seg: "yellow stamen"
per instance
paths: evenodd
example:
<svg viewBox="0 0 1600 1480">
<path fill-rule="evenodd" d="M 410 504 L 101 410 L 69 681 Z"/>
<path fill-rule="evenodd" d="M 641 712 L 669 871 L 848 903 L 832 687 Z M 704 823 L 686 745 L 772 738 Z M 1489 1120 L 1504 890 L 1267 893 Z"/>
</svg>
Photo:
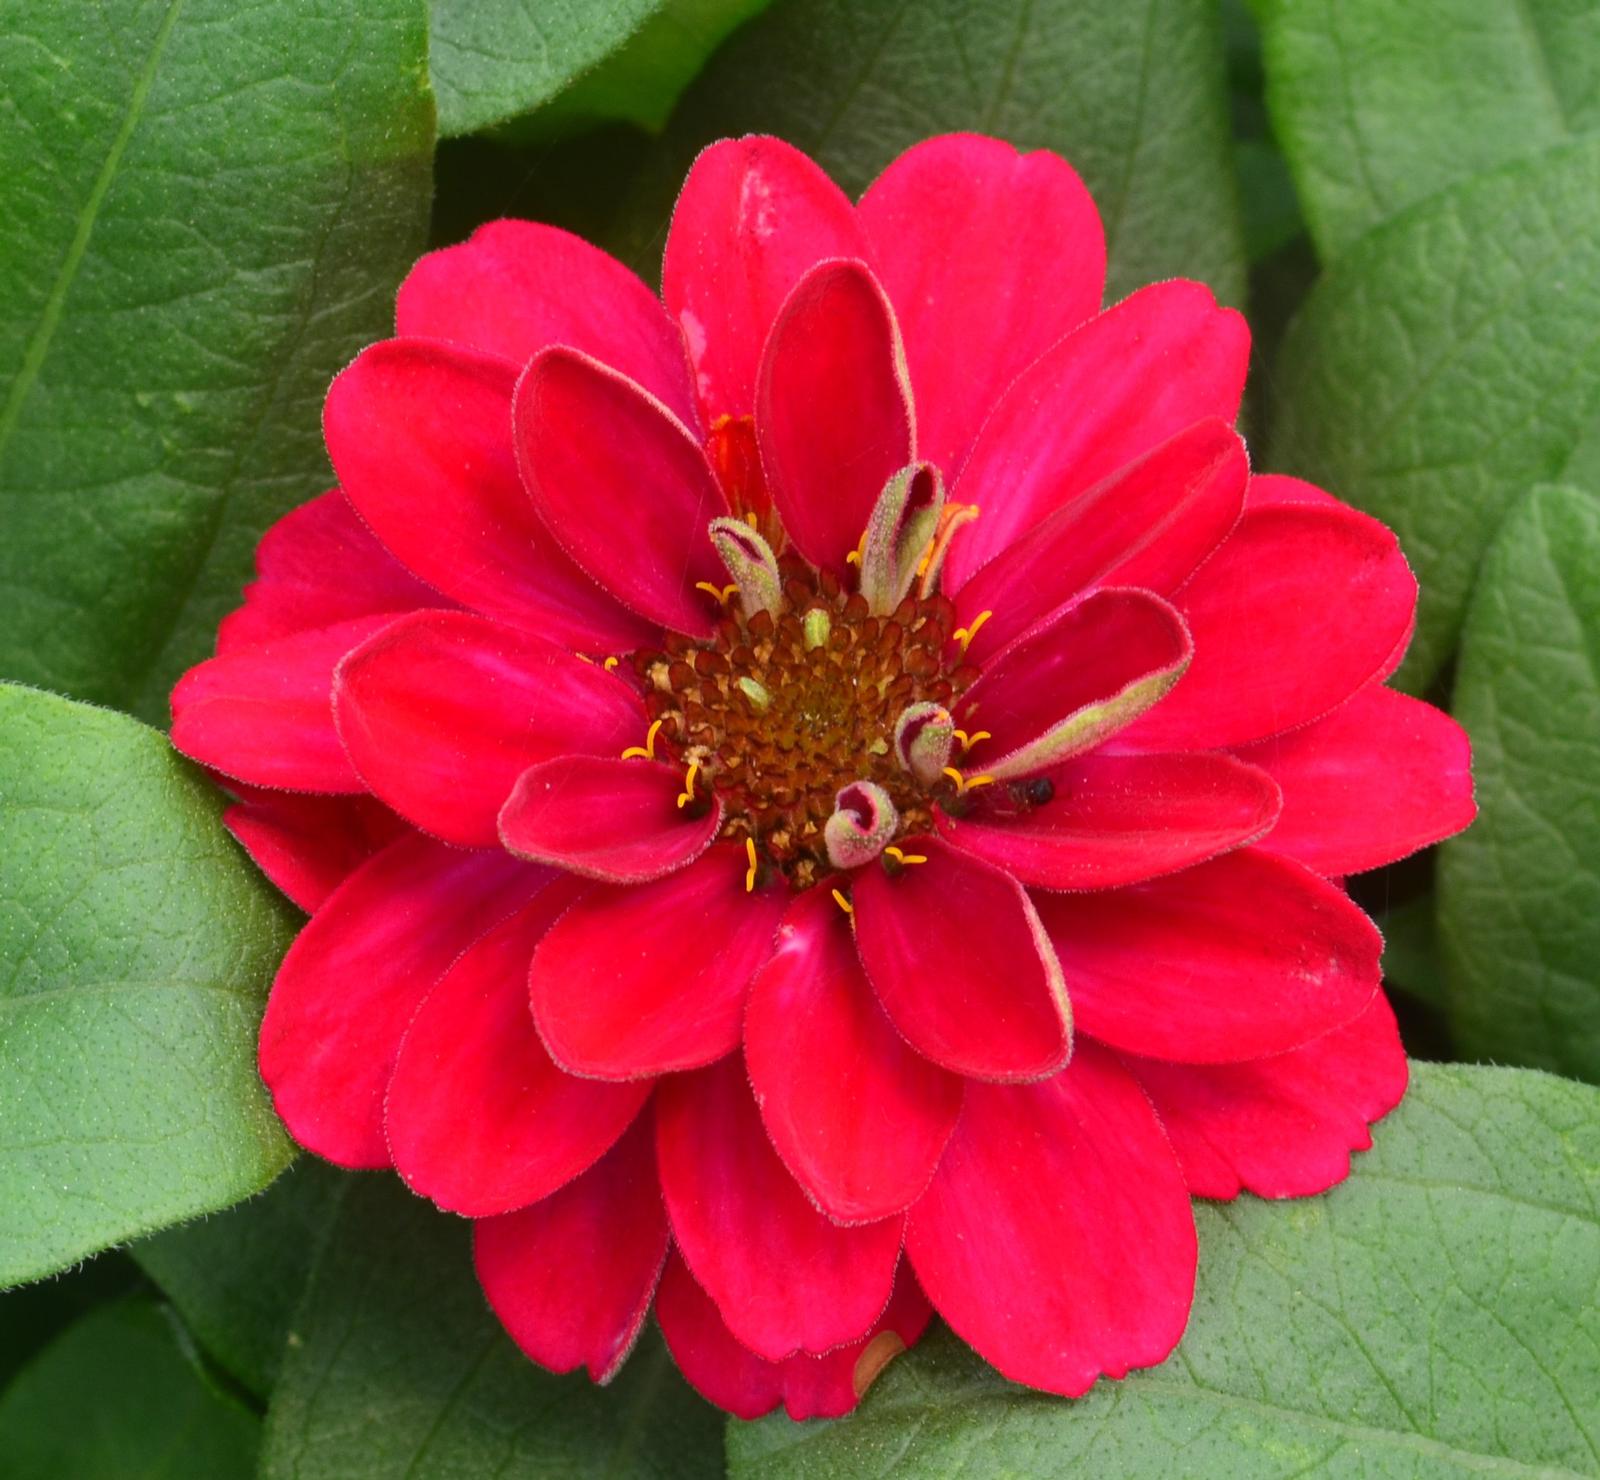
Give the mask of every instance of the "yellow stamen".
<svg viewBox="0 0 1600 1480">
<path fill-rule="evenodd" d="M 624 750 L 621 758 L 626 759 L 638 757 L 653 760 L 655 742 L 663 723 L 663 719 L 657 719 L 649 726 L 644 747 L 636 746 L 630 747 Z"/>
<path fill-rule="evenodd" d="M 759 529 L 759 516 L 754 510 L 746 511 L 744 518 L 747 524 L 753 529 Z"/>
<path fill-rule="evenodd" d="M 681 809 L 695 799 L 695 781 L 701 765 L 697 760 L 690 762 L 686 773 L 683 792 L 676 799 L 677 808 Z"/>
<path fill-rule="evenodd" d="M 994 784 L 996 780 L 995 776 L 988 774 L 981 774 L 966 778 L 965 787 L 967 791 Z"/>
<path fill-rule="evenodd" d="M 942 767 L 943 774 L 949 777 L 955 785 L 959 795 L 981 787 L 994 784 L 996 779 L 993 775 L 985 774 L 969 777 L 954 766 Z"/>
<path fill-rule="evenodd" d="M 846 556 L 847 562 L 858 567 L 862 564 L 867 537 L 867 532 L 864 530 L 856 548 Z"/>
<path fill-rule="evenodd" d="M 830 891 L 833 899 L 840 909 L 848 915 L 853 915 L 853 907 L 849 900 L 836 887 Z"/>
<path fill-rule="evenodd" d="M 736 582 L 720 588 L 709 582 L 701 581 L 695 583 L 695 589 L 703 590 L 709 594 L 721 604 L 726 605 L 730 598 L 739 589 Z"/>
<path fill-rule="evenodd" d="M 973 747 L 985 739 L 992 738 L 991 732 L 981 730 L 973 732 L 969 735 L 966 731 L 956 728 L 953 732 L 955 738 L 961 743 L 963 756 Z"/>
<path fill-rule="evenodd" d="M 604 661 L 603 666 L 606 672 L 615 672 L 620 663 L 620 658 L 616 656 L 609 656 Z"/>
<path fill-rule="evenodd" d="M 886 854 L 893 857 L 901 865 L 914 865 L 925 864 L 928 860 L 926 855 L 905 854 L 898 846 L 890 845 L 883 850 Z"/>
<path fill-rule="evenodd" d="M 963 653 L 965 653 L 974 637 L 992 615 L 992 610 L 986 609 L 980 613 L 970 626 L 957 629 L 953 634 L 953 640 L 959 642 Z"/>
<path fill-rule="evenodd" d="M 928 548 L 918 566 L 920 598 L 927 599 L 935 586 L 954 535 L 961 527 L 979 517 L 980 509 L 975 505 L 946 502 Z"/>
<path fill-rule="evenodd" d="M 745 880 L 745 887 L 747 892 L 753 892 L 755 888 L 757 875 L 759 871 L 759 861 L 754 837 L 746 836 L 746 845 L 748 864 Z"/>
</svg>

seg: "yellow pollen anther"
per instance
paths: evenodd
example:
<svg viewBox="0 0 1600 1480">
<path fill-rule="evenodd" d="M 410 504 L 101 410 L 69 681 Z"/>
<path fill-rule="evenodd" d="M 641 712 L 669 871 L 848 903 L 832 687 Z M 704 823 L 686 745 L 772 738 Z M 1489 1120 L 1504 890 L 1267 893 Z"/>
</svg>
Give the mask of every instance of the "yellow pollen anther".
<svg viewBox="0 0 1600 1480">
<path fill-rule="evenodd" d="M 653 721 L 648 730 L 644 747 L 636 746 L 630 747 L 624 750 L 621 758 L 626 759 L 637 757 L 654 760 L 654 748 L 657 736 L 664 722 L 661 718 Z"/>
<path fill-rule="evenodd" d="M 969 735 L 965 730 L 955 729 L 952 734 L 960 742 L 963 755 L 983 740 L 992 738 L 991 732 L 980 730 L 973 732 Z"/>
<path fill-rule="evenodd" d="M 748 860 L 748 866 L 745 879 L 745 887 L 747 892 L 754 892 L 759 868 L 759 861 L 754 837 L 746 836 L 746 848 Z"/>
<path fill-rule="evenodd" d="M 986 609 L 980 613 L 970 626 L 957 629 L 952 635 L 954 640 L 959 642 L 962 652 L 965 653 L 974 637 L 992 615 L 992 610 Z"/>
<path fill-rule="evenodd" d="M 947 776 L 954 782 L 958 794 L 962 794 L 981 787 L 994 784 L 996 777 L 986 774 L 968 777 L 956 767 L 947 766 L 942 768 L 943 774 Z"/>
<path fill-rule="evenodd" d="M 707 592 L 721 604 L 725 606 L 731 597 L 739 589 L 736 582 L 720 588 L 709 582 L 701 581 L 695 583 L 695 588 Z"/>
<path fill-rule="evenodd" d="M 759 528 L 759 516 L 754 510 L 746 511 L 744 518 L 747 524 L 754 529 Z"/>
<path fill-rule="evenodd" d="M 847 563 L 860 567 L 864 558 L 864 553 L 867 540 L 867 532 L 864 530 L 856 548 L 846 556 Z"/>
<path fill-rule="evenodd" d="M 968 777 L 965 782 L 965 787 L 967 791 L 994 784 L 997 778 L 989 774 L 981 774 L 976 776 Z"/>
<path fill-rule="evenodd" d="M 928 860 L 926 855 L 906 854 L 897 846 L 891 845 L 884 849 L 885 853 L 895 859 L 901 865 L 914 865 L 925 864 Z"/>
<path fill-rule="evenodd" d="M 700 761 L 691 761 L 686 772 L 683 792 L 676 798 L 676 806 L 681 809 L 695 799 L 695 781 L 700 768 Z"/>
<path fill-rule="evenodd" d="M 614 655 L 606 658 L 603 664 L 605 671 L 610 672 L 615 672 L 620 663 L 620 658 Z"/>
<path fill-rule="evenodd" d="M 830 890 L 833 899 L 840 909 L 848 915 L 854 915 L 853 907 L 849 900 L 836 887 Z"/>
</svg>

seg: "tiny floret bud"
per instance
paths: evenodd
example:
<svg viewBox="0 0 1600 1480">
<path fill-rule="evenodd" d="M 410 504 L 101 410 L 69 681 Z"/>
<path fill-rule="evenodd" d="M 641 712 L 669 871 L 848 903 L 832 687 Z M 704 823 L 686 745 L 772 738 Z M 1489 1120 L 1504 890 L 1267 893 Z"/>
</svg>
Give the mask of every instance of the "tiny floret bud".
<svg viewBox="0 0 1600 1480">
<path fill-rule="evenodd" d="M 747 620 L 763 610 L 775 617 L 780 614 L 783 604 L 781 580 L 776 559 L 770 546 L 762 535 L 743 521 L 724 517 L 711 520 L 708 529 L 709 537 L 737 587 L 742 611 Z"/>
<path fill-rule="evenodd" d="M 918 463 L 899 470 L 886 484 L 869 519 L 862 555 L 860 589 L 872 612 L 881 615 L 892 613 L 909 592 L 940 522 L 945 496 L 941 473 L 932 463 Z"/>
<path fill-rule="evenodd" d="M 817 607 L 807 611 L 803 619 L 803 630 L 804 644 L 807 651 L 812 651 L 826 646 L 832 631 L 832 617 L 826 608 Z"/>
<path fill-rule="evenodd" d="M 910 706 L 902 712 L 895 726 L 895 750 L 902 766 L 924 785 L 935 784 L 950 764 L 955 738 L 954 719 L 943 706 L 930 702 L 921 702 Z"/>
<path fill-rule="evenodd" d="M 853 869 L 872 862 L 894 838 L 899 826 L 898 812 L 887 792 L 873 782 L 857 781 L 837 792 L 835 810 L 824 826 L 824 840 L 829 860 L 837 869 Z"/>
</svg>

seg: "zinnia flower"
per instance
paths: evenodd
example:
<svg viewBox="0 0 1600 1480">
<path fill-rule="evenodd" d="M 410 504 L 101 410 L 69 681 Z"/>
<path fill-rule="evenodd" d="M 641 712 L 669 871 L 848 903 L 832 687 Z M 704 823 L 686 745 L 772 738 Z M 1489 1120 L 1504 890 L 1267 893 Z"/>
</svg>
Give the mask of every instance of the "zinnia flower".
<svg viewBox="0 0 1600 1480">
<path fill-rule="evenodd" d="M 229 825 L 270 876 L 311 914 L 274 983 L 261 1034 L 261 1073 L 298 1142 L 344 1167 L 394 1167 L 416 1192 L 475 1222 L 476 1267 L 492 1307 L 532 1359 L 608 1378 L 652 1308 L 689 1381 L 733 1413 L 839 1414 L 935 1311 L 1007 1377 L 1065 1395 L 1166 1357 L 1184 1330 L 1197 1264 L 1190 1196 L 1308 1195 L 1334 1184 L 1404 1089 L 1407 1066 L 1379 982 L 1380 935 L 1338 882 L 1455 832 L 1472 816 L 1466 738 L 1445 715 L 1383 686 L 1411 634 L 1416 585 L 1391 533 L 1308 484 L 1252 474 L 1235 425 L 1249 352 L 1245 323 L 1192 281 L 1153 284 L 1103 312 L 1104 236 L 1086 188 L 1060 158 L 961 135 L 909 150 L 853 205 L 806 156 L 768 137 L 719 142 L 696 161 L 666 241 L 662 302 L 618 262 L 560 230 L 507 220 L 420 261 L 399 293 L 396 337 L 367 349 L 331 387 L 324 432 L 339 486 L 270 529 L 244 603 L 174 694 L 175 742 L 236 789 Z"/>
</svg>

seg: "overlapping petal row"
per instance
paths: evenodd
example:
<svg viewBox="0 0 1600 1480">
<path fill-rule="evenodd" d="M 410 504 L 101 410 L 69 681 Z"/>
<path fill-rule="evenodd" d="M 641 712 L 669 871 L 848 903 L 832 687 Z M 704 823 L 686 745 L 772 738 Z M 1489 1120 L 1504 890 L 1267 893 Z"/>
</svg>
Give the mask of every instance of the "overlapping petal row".
<svg viewBox="0 0 1600 1480">
<path fill-rule="evenodd" d="M 1088 192 L 1062 160 L 963 135 L 909 150 L 853 205 L 808 158 L 772 138 L 721 142 L 694 164 L 670 227 L 660 299 L 614 259 L 555 228 L 505 220 L 419 262 L 399 294 L 396 337 L 364 352 L 330 390 L 324 428 L 339 487 L 284 518 L 261 542 L 258 579 L 174 696 L 174 741 L 237 792 L 229 823 L 263 869 L 311 916 L 276 978 L 261 1035 L 261 1072 L 300 1143 L 344 1167 L 394 1167 L 417 1192 L 476 1222 L 477 1271 L 508 1331 L 537 1362 L 609 1377 L 653 1309 L 686 1376 L 733 1413 L 839 1414 L 935 1311 L 1008 1377 L 1067 1395 L 1165 1357 L 1185 1327 L 1197 1256 L 1189 1197 L 1309 1195 L 1334 1183 L 1405 1088 L 1406 1064 L 1379 983 L 1379 935 L 1339 882 L 1457 831 L 1473 814 L 1465 737 L 1445 715 L 1383 686 L 1411 635 L 1416 583 L 1388 530 L 1308 484 L 1253 473 L 1235 425 L 1249 352 L 1244 322 L 1194 282 L 1157 283 L 1102 311 L 1104 237 Z M 788 686 L 856 696 L 800 747 Z M 844 843 L 821 844 L 813 808 L 838 809 Z"/>
</svg>

